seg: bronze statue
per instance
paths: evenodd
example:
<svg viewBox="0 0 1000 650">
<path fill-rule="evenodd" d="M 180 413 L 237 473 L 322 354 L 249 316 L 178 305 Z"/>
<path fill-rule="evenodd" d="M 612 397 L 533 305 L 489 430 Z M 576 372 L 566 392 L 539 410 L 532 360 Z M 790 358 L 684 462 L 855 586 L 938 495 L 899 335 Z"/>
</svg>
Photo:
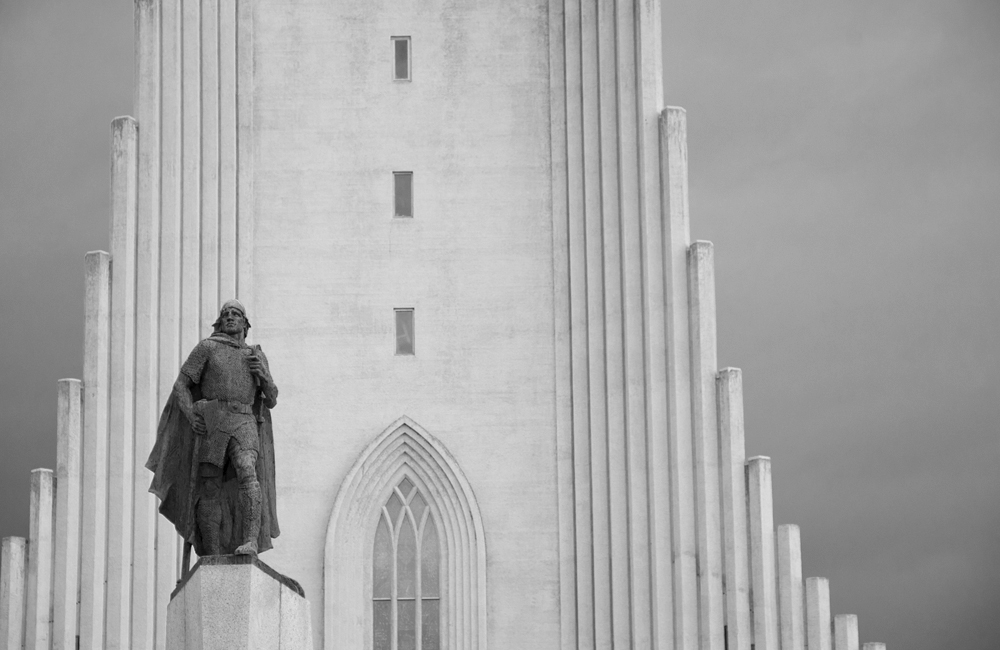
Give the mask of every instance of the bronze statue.
<svg viewBox="0 0 1000 650">
<path fill-rule="evenodd" d="M 276 511 L 273 440 L 270 411 L 277 403 L 278 390 L 269 371 L 267 359 L 259 345 L 248 346 L 244 340 L 250 327 L 243 304 L 232 299 L 223 305 L 211 336 L 197 344 L 183 365 L 159 421 L 156 443 L 145 466 L 155 473 L 150 490 L 161 499 L 160 511 L 200 556 L 226 554 L 255 555 L 272 547 L 271 540 L 279 534 Z"/>
</svg>

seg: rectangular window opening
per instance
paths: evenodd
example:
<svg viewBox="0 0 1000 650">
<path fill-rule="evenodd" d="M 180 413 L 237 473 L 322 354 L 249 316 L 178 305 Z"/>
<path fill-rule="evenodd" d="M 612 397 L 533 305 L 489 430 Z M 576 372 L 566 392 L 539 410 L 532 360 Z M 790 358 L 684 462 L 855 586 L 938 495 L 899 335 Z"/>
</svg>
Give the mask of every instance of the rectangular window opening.
<svg viewBox="0 0 1000 650">
<path fill-rule="evenodd" d="M 414 355 L 414 308 L 398 308 L 394 310 L 395 314 L 396 336 L 396 355 Z"/>
<path fill-rule="evenodd" d="M 394 180 L 394 217 L 413 217 L 413 172 L 393 172 Z"/>
<path fill-rule="evenodd" d="M 397 81 L 411 81 L 410 56 L 410 36 L 397 36 L 392 38 L 394 63 L 393 64 L 393 79 Z"/>
</svg>

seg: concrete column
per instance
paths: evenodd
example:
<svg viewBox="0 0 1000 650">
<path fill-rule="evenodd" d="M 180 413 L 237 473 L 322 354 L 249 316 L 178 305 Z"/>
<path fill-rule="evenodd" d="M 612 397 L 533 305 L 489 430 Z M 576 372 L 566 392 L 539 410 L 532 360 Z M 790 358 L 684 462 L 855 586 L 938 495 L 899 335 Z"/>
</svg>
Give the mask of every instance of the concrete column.
<svg viewBox="0 0 1000 650">
<path fill-rule="evenodd" d="M 25 586 L 27 551 L 27 541 L 21 537 L 4 537 L 0 546 L 0 650 L 19 650 L 23 649 L 25 621 Z"/>
<path fill-rule="evenodd" d="M 601 125 L 598 40 L 599 36 L 598 3 L 581 2 L 583 157 L 583 184 L 586 243 L 586 274 L 585 279 L 588 328 L 588 351 L 587 366 L 589 373 L 588 419 L 590 436 L 591 492 L 593 547 L 594 641 L 595 647 L 612 647 L 611 625 L 612 594 L 609 486 L 608 465 L 608 370 L 606 353 L 605 280 L 602 270 L 604 249 L 601 149 L 600 140 Z"/>
<path fill-rule="evenodd" d="M 597 144 L 600 168 L 600 213 L 602 253 L 591 261 L 599 269 L 603 268 L 604 361 L 606 380 L 607 454 L 609 529 L 611 608 L 609 612 L 613 647 L 632 646 L 630 582 L 629 513 L 627 467 L 627 422 L 625 412 L 625 386 L 623 277 L 622 234 L 621 204 L 624 199 L 621 182 L 618 100 L 618 66 L 616 2 L 596 3 L 597 108 L 599 126 Z"/>
<path fill-rule="evenodd" d="M 156 497 L 148 493 L 151 475 L 145 467 L 145 462 L 154 443 L 160 405 L 158 394 L 159 281 L 160 181 L 160 110 L 161 106 L 160 35 L 161 0 L 142 0 L 135 5 L 136 44 L 135 106 L 138 122 L 138 188 L 135 318 L 135 385 L 133 493 L 131 647 L 135 650 L 152 650 L 154 643 L 156 609 Z"/>
<path fill-rule="evenodd" d="M 181 122 L 181 246 L 180 345 L 182 356 L 186 355 L 201 338 L 201 231 L 203 225 L 201 211 L 202 113 L 201 60 L 201 0 L 179 0 L 181 7 Z"/>
<path fill-rule="evenodd" d="M 691 345 L 692 421 L 694 444 L 696 515 L 699 577 L 699 607 L 700 647 L 704 650 L 723 650 L 725 643 L 723 590 L 722 525 L 720 509 L 720 477 L 716 384 L 717 355 L 716 340 L 716 313 L 713 248 L 711 242 L 697 240 L 688 250 L 688 265 Z"/>
<path fill-rule="evenodd" d="M 237 283 L 236 294 L 252 314 L 253 310 L 252 279 L 252 255 L 254 235 L 253 152 L 253 79 L 254 33 L 252 0 L 236 0 L 237 18 L 237 97 L 237 237 Z"/>
<path fill-rule="evenodd" d="M 804 650 L 805 644 L 803 605 L 803 587 L 800 536 L 799 526 L 794 525 L 780 525 L 777 530 L 778 591 L 781 650 Z"/>
<path fill-rule="evenodd" d="M 36 469 L 31 471 L 30 510 L 30 544 L 28 550 L 28 566 L 25 613 L 25 650 L 49 650 L 51 642 L 52 574 L 55 491 L 54 471 L 47 469 Z"/>
<path fill-rule="evenodd" d="M 770 458 L 758 455 L 747 461 L 748 509 L 752 585 L 752 607 L 754 628 L 754 644 L 756 650 L 778 650 L 779 644 L 775 565 L 775 549 Z"/>
<path fill-rule="evenodd" d="M 689 230 L 686 126 L 686 114 L 683 108 L 669 107 L 661 115 L 661 193 L 665 224 L 665 282 L 667 349 L 667 418 L 670 453 L 672 552 L 674 568 L 674 646 L 681 648 L 698 647 L 697 543 L 695 518 L 694 469 L 692 444 L 690 347 L 686 258 L 690 239 Z"/>
<path fill-rule="evenodd" d="M 80 645 L 81 650 L 104 650 L 104 616 L 107 540 L 109 399 L 110 317 L 110 255 L 101 250 L 86 255 L 86 278 L 84 368 L 83 501 L 81 546 Z"/>
<path fill-rule="evenodd" d="M 876 642 L 867 642 L 862 645 L 862 650 L 886 650 L 886 646 L 884 643 Z"/>
<path fill-rule="evenodd" d="M 836 615 L 834 618 L 833 630 L 834 644 L 834 650 L 859 650 L 859 643 L 858 622 L 857 615 Z"/>
<path fill-rule="evenodd" d="M 58 391 L 55 532 L 53 595 L 53 617 L 52 650 L 76 650 L 77 606 L 79 586 L 82 467 L 82 407 L 81 382 L 77 379 L 60 379 Z"/>
<path fill-rule="evenodd" d="M 112 204 L 111 239 L 112 257 L 110 395 L 110 438 L 108 464 L 107 588 L 105 609 L 106 625 L 104 647 L 109 650 L 117 650 L 130 647 L 132 541 L 133 479 L 134 451 L 135 292 L 138 143 L 137 123 L 132 117 L 118 117 L 112 123 L 112 167 L 111 190 Z"/>
<path fill-rule="evenodd" d="M 220 0 L 202 0 L 200 22 L 200 73 L 201 85 L 200 210 L 201 220 L 200 261 L 200 312 L 199 333 L 210 332 L 220 304 L 219 279 L 220 209 L 220 163 L 219 138 L 220 117 L 219 18 Z"/>
<path fill-rule="evenodd" d="M 624 400 L 626 429 L 629 563 L 629 599 L 631 610 L 631 642 L 633 647 L 652 647 L 652 637 L 649 481 L 649 465 L 646 388 L 643 267 L 640 163 L 636 154 L 642 134 L 636 91 L 636 78 L 645 62 L 639 57 L 637 49 L 637 9 L 640 2 L 615 2 L 615 44 L 618 63 L 616 93 L 619 140 L 618 155 L 620 194 L 623 329 L 624 343 Z"/>
<path fill-rule="evenodd" d="M 645 337 L 646 392 L 648 441 L 649 506 L 652 619 L 652 647 L 663 648 L 673 645 L 673 577 L 670 502 L 669 451 L 667 393 L 665 286 L 664 213 L 662 206 L 660 124 L 663 106 L 661 37 L 662 27 L 659 2 L 635 3 L 636 51 L 640 64 L 635 78 L 639 136 L 637 141 L 638 183 L 644 290 L 643 294 Z"/>
<path fill-rule="evenodd" d="M 570 191 L 567 173 L 568 134 L 566 127 L 566 87 L 567 77 L 565 43 L 564 2 L 550 1 L 549 39 L 550 95 L 553 105 L 551 113 L 551 147 L 553 255 L 555 346 L 555 415 L 559 525 L 559 562 L 561 650 L 575 650 L 577 646 L 577 616 L 575 608 L 568 606 L 576 600 L 576 575 L 574 503 L 575 489 L 573 471 L 572 333 L 570 327 L 571 299 L 568 195 Z"/>
<path fill-rule="evenodd" d="M 582 16 L 579 2 L 567 2 L 565 6 L 566 70 L 567 193 L 570 302 L 571 388 L 573 443 L 575 565 L 576 594 L 574 598 L 577 624 L 576 641 L 580 648 L 594 647 L 594 550 L 590 439 L 589 410 L 589 332 L 586 282 L 587 260 L 584 179 L 583 65 L 582 56 Z"/>
<path fill-rule="evenodd" d="M 751 635 L 748 537 L 746 517 L 746 497 L 743 396 L 741 371 L 737 368 L 725 368 L 719 372 L 717 379 L 717 404 L 720 445 L 720 456 L 724 546 L 727 646 L 729 650 L 750 650 L 752 639 Z"/>
<path fill-rule="evenodd" d="M 181 2 L 162 3 L 161 8 L 161 80 L 160 166 L 159 296 L 158 313 L 159 335 L 158 356 L 158 405 L 162 406 L 168 398 L 178 374 L 181 354 L 180 346 L 181 196 L 180 162 L 181 158 L 181 54 L 180 41 L 181 27 Z M 162 517 L 156 517 L 156 606 L 155 649 L 165 649 L 166 620 L 165 610 L 177 577 L 177 535 L 172 524 Z"/>
<path fill-rule="evenodd" d="M 825 578 L 812 577 L 805 579 L 806 640 L 807 650 L 832 650 L 830 603 L 829 581 Z"/>
<path fill-rule="evenodd" d="M 236 0 L 219 0 L 218 44 L 219 88 L 219 291 L 222 301 L 237 295 L 237 136 L 238 131 L 237 116 L 237 13 Z"/>
</svg>

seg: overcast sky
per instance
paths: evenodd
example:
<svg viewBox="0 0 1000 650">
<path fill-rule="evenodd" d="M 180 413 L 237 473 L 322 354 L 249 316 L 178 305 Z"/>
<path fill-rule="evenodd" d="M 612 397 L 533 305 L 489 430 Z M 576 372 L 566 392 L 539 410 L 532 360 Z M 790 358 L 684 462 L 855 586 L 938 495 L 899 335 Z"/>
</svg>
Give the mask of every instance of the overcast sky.
<svg viewBox="0 0 1000 650">
<path fill-rule="evenodd" d="M 716 243 L 720 364 L 744 369 L 748 453 L 772 456 L 777 522 L 801 526 L 805 574 L 830 577 L 834 612 L 859 614 L 862 641 L 880 640 L 899 650 L 996 649 L 1000 635 L 1000 75 L 1000 2 L 993 0 L 847 0 L 826 3 L 663 0 L 666 103 L 688 109 L 692 236 Z M 108 247 L 109 122 L 132 109 L 132 3 L 121 0 L 0 0 L 0 504 L 0 536 L 27 534 L 29 470 L 55 466 L 56 380 L 82 376 L 83 254 Z"/>
</svg>

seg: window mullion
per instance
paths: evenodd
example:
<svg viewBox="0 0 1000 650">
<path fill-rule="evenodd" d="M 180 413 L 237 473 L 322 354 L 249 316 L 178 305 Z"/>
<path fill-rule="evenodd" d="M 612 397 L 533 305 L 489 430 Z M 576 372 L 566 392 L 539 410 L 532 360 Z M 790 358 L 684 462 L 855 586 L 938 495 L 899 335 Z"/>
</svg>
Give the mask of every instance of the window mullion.
<svg viewBox="0 0 1000 650">
<path fill-rule="evenodd" d="M 398 650 L 398 631 L 399 627 L 398 618 L 398 604 L 397 600 L 398 594 L 397 588 L 398 582 L 397 570 L 398 560 L 398 536 L 394 530 L 390 529 L 392 546 L 391 581 L 391 614 L 390 637 L 390 646 L 391 650 Z"/>
<path fill-rule="evenodd" d="M 415 650 L 422 650 L 422 640 L 423 636 L 422 631 L 422 586 L 421 582 L 422 578 L 422 523 L 418 525 L 408 503 L 407 505 L 408 513 L 414 525 L 416 538 L 415 589 Z"/>
</svg>

